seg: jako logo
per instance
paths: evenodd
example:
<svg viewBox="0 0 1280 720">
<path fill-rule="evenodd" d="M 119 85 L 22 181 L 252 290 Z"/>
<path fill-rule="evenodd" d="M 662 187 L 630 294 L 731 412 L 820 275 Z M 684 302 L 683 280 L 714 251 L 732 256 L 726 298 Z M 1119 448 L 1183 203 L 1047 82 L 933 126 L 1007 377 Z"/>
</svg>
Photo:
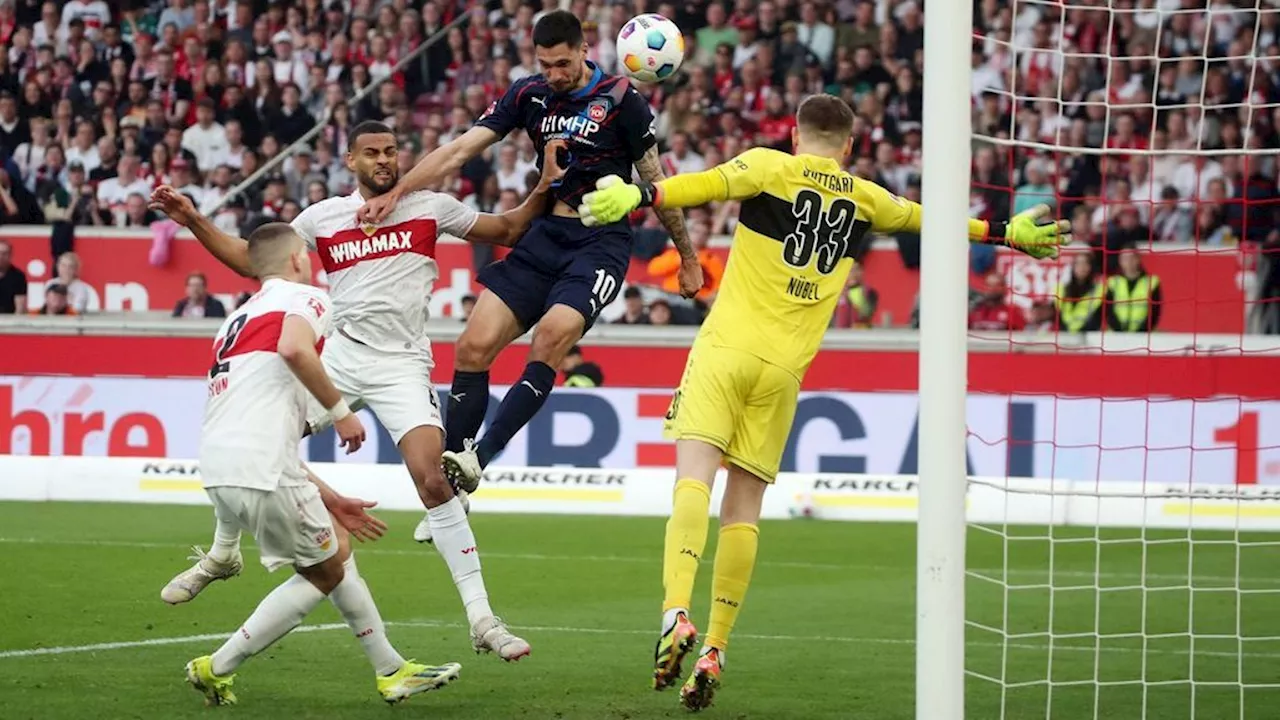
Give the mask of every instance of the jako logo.
<svg viewBox="0 0 1280 720">
<path fill-rule="evenodd" d="M 713 602 L 724 604 L 731 607 L 735 608 L 739 607 L 740 603 L 735 601 L 721 596 L 717 596 Z"/>
<path fill-rule="evenodd" d="M 471 554 L 476 552 L 476 547 L 474 546 L 470 546 L 472 547 L 467 548 L 462 551 L 463 554 Z"/>
</svg>

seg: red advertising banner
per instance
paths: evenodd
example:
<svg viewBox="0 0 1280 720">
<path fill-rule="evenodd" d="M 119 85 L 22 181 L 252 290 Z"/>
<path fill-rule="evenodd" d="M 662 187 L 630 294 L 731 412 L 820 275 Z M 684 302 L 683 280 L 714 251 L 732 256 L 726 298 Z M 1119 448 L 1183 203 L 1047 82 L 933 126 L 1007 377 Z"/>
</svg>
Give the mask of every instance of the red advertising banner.
<svg viewBox="0 0 1280 720">
<path fill-rule="evenodd" d="M 1042 354 L 972 352 L 968 355 L 970 392 L 1092 398 L 1213 398 L 1280 399 L 1280 356 L 1265 354 L 1166 353 Z M 195 337 L 34 335 L 0 335 L 6 352 L 0 353 L 0 376 L 41 376 L 187 378 L 202 377 L 210 365 L 211 339 Z M 804 381 L 806 391 L 909 392 L 917 390 L 918 354 L 913 351 L 824 350 L 817 356 Z M 655 388 L 669 391 L 678 384 L 687 358 L 687 347 L 591 345 L 589 335 L 583 345 L 586 358 L 602 367 L 606 387 Z M 528 345 L 513 345 L 500 355 L 491 372 L 494 384 L 514 383 L 524 370 Z M 454 348 L 451 342 L 434 342 L 433 349 L 436 366 L 432 379 L 445 388 L 452 377 Z"/>
<path fill-rule="evenodd" d="M 82 228 L 77 233 L 75 249 L 82 259 L 82 278 L 95 292 L 92 310 L 169 310 L 183 297 L 186 278 L 191 271 L 204 272 L 208 279 L 210 292 L 229 298 L 254 286 L 214 260 L 193 239 L 175 239 L 168 264 L 160 268 L 150 264 L 151 235 L 129 231 Z M 1235 334 L 1244 331 L 1247 281 L 1251 274 L 1251 258 L 1240 248 L 1180 249 L 1143 253 L 1147 270 L 1160 277 L 1165 298 L 1160 330 L 1170 332 Z M 919 286 L 919 273 L 905 267 L 894 243 L 880 241 L 864 256 L 865 282 L 879 292 L 878 324 L 901 326 L 908 323 Z M 462 296 L 477 292 L 472 247 L 464 243 L 443 241 L 436 246 L 440 275 L 433 296 L 432 311 L 437 317 L 458 316 Z M 1068 270 L 1069 254 L 1056 262 L 1037 262 L 1015 252 L 1002 251 L 996 268 L 1008 278 L 1013 301 L 1027 308 L 1034 299 L 1051 297 Z M 14 245 L 14 263 L 27 272 L 31 287 L 30 302 L 37 307 L 43 300 L 43 287 L 54 273 L 47 229 L 32 227 L 0 228 L 0 237 Z M 627 279 L 633 283 L 655 282 L 641 261 L 634 261 Z M 316 285 L 325 286 L 320 264 L 316 261 Z M 716 252 L 728 253 L 724 246 Z"/>
</svg>

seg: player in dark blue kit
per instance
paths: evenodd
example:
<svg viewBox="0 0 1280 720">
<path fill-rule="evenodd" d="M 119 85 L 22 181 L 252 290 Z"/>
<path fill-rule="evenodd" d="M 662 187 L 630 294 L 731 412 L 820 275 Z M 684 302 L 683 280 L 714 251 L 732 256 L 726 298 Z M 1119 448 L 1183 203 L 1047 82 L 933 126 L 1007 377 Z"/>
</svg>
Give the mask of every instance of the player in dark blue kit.
<svg viewBox="0 0 1280 720">
<path fill-rule="evenodd" d="M 541 151 L 550 142 L 563 141 L 565 175 L 553 191 L 554 207 L 534 223 L 506 258 L 481 270 L 478 280 L 485 287 L 457 344 L 455 372 L 446 417 L 445 470 L 457 485 L 470 493 L 478 485 L 482 469 L 539 410 L 553 386 L 560 362 L 619 293 L 629 264 L 632 236 L 625 220 L 605 226 L 586 228 L 575 213 L 583 195 L 594 190 L 598 179 L 612 174 L 630 178 L 633 165 L 642 181 L 655 182 L 663 178 L 651 111 L 644 97 L 625 78 L 608 75 L 586 60 L 587 52 L 579 20 L 569 12 L 554 11 L 539 20 L 532 34 L 541 74 L 521 79 L 487 110 L 468 132 L 429 154 L 389 193 L 368 201 L 357 215 L 362 222 L 380 222 L 404 193 L 438 186 L 467 162 L 517 128 L 523 128 Z M 506 395 L 488 432 L 473 446 L 471 441 L 483 425 L 489 394 L 489 368 L 500 351 L 536 325 L 525 373 Z M 692 297 L 702 286 L 702 272 L 679 210 L 658 212 L 683 258 L 679 279 L 683 296 Z"/>
</svg>

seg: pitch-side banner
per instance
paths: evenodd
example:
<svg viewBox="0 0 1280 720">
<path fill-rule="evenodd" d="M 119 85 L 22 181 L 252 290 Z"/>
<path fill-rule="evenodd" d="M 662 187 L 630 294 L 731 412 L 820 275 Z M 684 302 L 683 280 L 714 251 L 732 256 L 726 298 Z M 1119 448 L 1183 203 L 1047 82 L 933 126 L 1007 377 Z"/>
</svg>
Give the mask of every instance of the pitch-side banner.
<svg viewBox="0 0 1280 720">
<path fill-rule="evenodd" d="M 82 260 L 82 278 L 92 289 L 91 310 L 169 310 L 183 296 L 186 276 L 195 269 L 207 274 L 210 292 L 226 300 L 254 285 L 215 261 L 193 239 L 174 240 L 168 262 L 158 267 L 151 264 L 152 235 L 118 230 L 104 232 L 78 227 L 75 248 Z M 1252 278 L 1251 257 L 1240 247 L 1209 250 L 1187 249 L 1143 253 L 1143 261 L 1148 271 L 1161 277 L 1165 301 L 1160 329 L 1167 332 L 1240 333 L 1244 328 L 1246 290 Z M 867 284 L 879 292 L 879 310 L 874 324 L 907 325 L 919 286 L 919 272 L 906 268 L 894 243 L 878 242 L 863 256 Z M 459 317 L 461 299 L 477 290 L 472 247 L 457 240 L 444 240 L 436 246 L 440 275 L 433 294 L 431 312 L 434 317 Z M 1016 252 L 1002 251 L 995 269 L 1008 278 L 1012 301 L 1027 309 L 1037 298 L 1051 298 L 1069 270 L 1070 252 L 1056 261 L 1038 262 Z M 27 272 L 32 306 L 43 304 L 44 285 L 53 276 L 47 228 L 22 227 L 0 230 L 0 238 L 14 244 L 14 263 Z M 634 262 L 626 280 L 630 282 L 654 282 L 642 262 Z M 316 285 L 327 286 L 319 261 L 314 261 Z M 620 312 L 621 304 L 616 302 L 603 315 L 607 319 Z M 715 250 L 727 255 L 727 247 Z"/>
<path fill-rule="evenodd" d="M 1142 481 L 1172 484 L 1280 484 L 1280 402 L 1227 400 L 1107 400 L 980 394 L 968 398 L 968 473 L 992 477 L 1031 477 L 1094 481 Z M 195 458 L 206 391 L 204 381 L 193 379 L 0 377 L 0 455 L 113 456 Z M 675 448 L 663 438 L 662 425 L 670 397 L 667 392 L 644 389 L 561 389 L 552 394 L 541 412 L 495 463 L 499 466 L 568 467 L 615 469 L 672 466 Z M 908 475 L 916 473 L 918 402 L 914 393 L 803 392 L 781 466 L 784 472 Z M 371 439 L 356 455 L 344 456 L 330 431 L 302 442 L 303 457 L 320 462 L 399 463 L 398 451 L 370 413 L 361 413 Z M 488 407 L 491 420 L 506 388 L 496 387 Z"/>
</svg>

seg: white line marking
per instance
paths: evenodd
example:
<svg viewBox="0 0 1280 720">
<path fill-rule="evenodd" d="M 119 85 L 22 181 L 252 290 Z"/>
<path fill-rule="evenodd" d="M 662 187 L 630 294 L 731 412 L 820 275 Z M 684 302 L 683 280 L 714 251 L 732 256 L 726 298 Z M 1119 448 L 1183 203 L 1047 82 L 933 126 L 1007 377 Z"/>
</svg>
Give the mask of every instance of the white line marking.
<svg viewBox="0 0 1280 720">
<path fill-rule="evenodd" d="M 654 565 L 660 564 L 661 558 L 657 556 L 572 555 L 486 552 L 482 550 L 481 557 L 489 559 L 531 561 L 632 563 Z M 190 546 L 181 543 L 101 540 L 84 540 L 0 537 L 0 544 L 58 545 L 90 547 L 115 547 L 157 549 L 184 549 Z M 1135 579 L 1153 581 L 1173 581 L 1185 583 L 1188 576 L 1184 573 L 1095 572 L 1084 570 L 1055 569 L 1052 575 L 1057 578 Z M 837 571 L 880 571 L 900 569 L 894 566 L 821 563 L 764 560 L 756 562 L 758 566 Z M 386 549 L 367 544 L 353 545 L 360 554 L 419 557 L 430 549 L 416 550 Z M 1206 584 L 1235 585 L 1237 578 L 1230 576 L 1196 574 L 1195 582 Z M 1047 579 L 1049 575 L 1047 567 L 1031 568 L 1009 568 L 1007 572 L 1012 576 L 1035 575 Z M 1280 585 L 1280 576 L 1243 576 L 1249 585 L 1266 584 Z M 969 568 L 970 572 L 997 579 L 1007 571 L 1000 568 Z"/>
<path fill-rule="evenodd" d="M 227 633 L 211 633 L 186 636 L 154 638 L 145 640 L 110 642 L 75 646 L 66 646 L 0 651 L 0 659 L 105 651 L 155 646 L 175 645 L 226 639 Z M 301 633 L 331 630 L 348 627 L 344 624 L 300 625 L 292 631 Z"/>
<path fill-rule="evenodd" d="M 481 558 L 490 559 L 565 562 L 599 562 L 657 564 L 661 563 L 661 557 L 537 554 L 488 552 L 481 550 Z M 39 538 L 0 538 L 0 544 L 58 545 L 92 547 L 116 547 L 158 549 L 179 549 L 190 548 L 187 544 L 131 541 L 47 539 Z M 780 561 L 759 561 L 758 566 L 847 571 L 862 569 L 884 569 L 870 566 Z M 353 543 L 353 547 L 361 554 L 419 557 L 432 551 L 429 547 L 419 550 L 382 549 L 368 544 Z"/>
<path fill-rule="evenodd" d="M 227 638 L 227 633 L 219 633 L 102 643 L 75 646 L 6 650 L 0 652 L 0 660 L 49 655 L 75 654 L 212 641 Z M 803 643 L 833 643 L 863 645 L 915 645 L 915 640 L 907 638 L 785 635 L 740 633 L 734 636 L 739 639 L 772 642 Z M 563 626 L 511 625 L 513 629 L 525 632 L 547 632 L 596 635 L 654 635 L 653 630 L 625 629 L 609 629 Z M 389 627 L 466 629 L 463 623 L 429 620 L 387 621 Z M 966 642 L 966 648 L 1002 649 L 1006 648 L 1039 651 L 1048 651 L 1048 644 L 1018 643 L 986 643 Z M 1280 659 L 1280 653 L 1237 653 L 1217 651 L 1198 651 L 1196 657 Z M 305 633 L 348 629 L 344 623 L 297 626 L 292 632 Z M 1052 649 L 1056 652 L 1075 652 L 1092 654 L 1099 651 L 1091 646 L 1066 646 L 1056 643 Z M 1189 650 L 1156 650 L 1148 649 L 1145 654 L 1156 656 L 1185 656 L 1191 654 Z M 1102 647 L 1101 653 L 1142 654 L 1142 648 Z"/>
</svg>

